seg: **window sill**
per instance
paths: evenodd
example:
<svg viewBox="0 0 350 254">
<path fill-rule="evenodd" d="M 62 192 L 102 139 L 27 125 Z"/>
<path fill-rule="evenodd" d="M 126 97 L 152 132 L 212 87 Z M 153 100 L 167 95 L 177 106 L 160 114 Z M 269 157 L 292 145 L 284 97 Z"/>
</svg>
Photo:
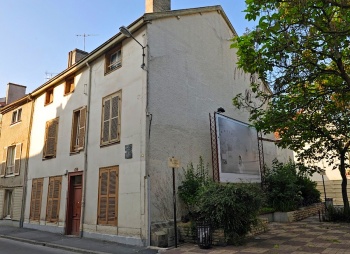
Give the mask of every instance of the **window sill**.
<svg viewBox="0 0 350 254">
<path fill-rule="evenodd" d="M 56 156 L 51 156 L 53 157 L 43 157 L 42 160 L 45 161 L 43 160 L 48 160 L 56 158 Z"/>
<path fill-rule="evenodd" d="M 123 66 L 121 65 L 112 70 L 107 71 L 106 70 L 104 74 L 105 76 L 121 68 Z"/>
<path fill-rule="evenodd" d="M 53 103 L 53 101 L 52 101 L 48 103 L 43 104 L 45 105 L 43 106 L 47 106 Z"/>
<path fill-rule="evenodd" d="M 6 178 L 14 177 L 16 175 L 13 173 L 11 174 L 9 174 L 5 175 L 5 179 Z"/>
<path fill-rule="evenodd" d="M 120 144 L 120 141 L 113 141 L 115 142 L 111 142 L 107 144 L 100 144 L 101 149 L 102 147 L 106 147 L 117 144 Z"/>
<path fill-rule="evenodd" d="M 81 149 L 76 151 L 72 151 L 71 150 L 70 155 L 74 155 L 78 154 L 83 151 L 85 150 L 83 149 Z"/>
<path fill-rule="evenodd" d="M 64 96 L 67 96 L 73 93 L 74 93 L 75 90 L 72 91 L 67 93 L 64 93 Z"/>
<path fill-rule="evenodd" d="M 21 119 L 20 121 L 14 122 L 11 123 L 10 126 L 13 126 L 22 122 Z"/>
</svg>

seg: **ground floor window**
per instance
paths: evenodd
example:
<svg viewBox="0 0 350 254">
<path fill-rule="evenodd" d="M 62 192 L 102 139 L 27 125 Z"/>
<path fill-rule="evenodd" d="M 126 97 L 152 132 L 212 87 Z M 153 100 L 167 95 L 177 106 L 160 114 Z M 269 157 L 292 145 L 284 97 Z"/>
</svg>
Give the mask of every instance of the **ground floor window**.
<svg viewBox="0 0 350 254">
<path fill-rule="evenodd" d="M 117 226 L 118 222 L 118 200 L 119 178 L 119 166 L 113 166 L 111 167 L 101 168 L 99 172 L 99 188 L 98 211 L 98 218 L 97 222 L 101 225 L 110 225 Z"/>
</svg>

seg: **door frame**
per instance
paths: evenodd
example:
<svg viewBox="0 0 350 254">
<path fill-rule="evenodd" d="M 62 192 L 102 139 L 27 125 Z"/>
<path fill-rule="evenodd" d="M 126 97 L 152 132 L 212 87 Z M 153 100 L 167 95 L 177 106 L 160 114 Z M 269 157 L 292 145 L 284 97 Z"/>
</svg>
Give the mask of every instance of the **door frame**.
<svg viewBox="0 0 350 254">
<path fill-rule="evenodd" d="M 69 219 L 73 216 L 72 215 L 73 210 L 71 205 L 72 199 L 72 195 L 71 195 L 74 189 L 72 179 L 73 177 L 81 175 L 82 179 L 81 187 L 83 188 L 83 182 L 84 184 L 83 177 L 83 171 L 76 171 L 78 172 L 74 172 L 68 173 L 68 188 L 67 195 L 66 214 L 65 233 L 65 235 L 68 235 L 68 230 L 72 228 L 72 221 Z M 81 221 L 81 218 L 80 219 Z"/>
</svg>

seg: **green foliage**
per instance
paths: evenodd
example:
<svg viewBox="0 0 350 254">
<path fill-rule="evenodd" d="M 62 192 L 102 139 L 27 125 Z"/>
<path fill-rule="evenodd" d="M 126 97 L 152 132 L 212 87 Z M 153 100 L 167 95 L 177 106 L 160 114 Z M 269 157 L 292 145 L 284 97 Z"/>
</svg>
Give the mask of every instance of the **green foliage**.
<svg viewBox="0 0 350 254">
<path fill-rule="evenodd" d="M 326 214 L 326 218 L 324 218 L 328 221 L 337 222 L 346 222 L 350 223 L 350 214 L 346 214 L 343 207 L 336 207 L 331 205 L 327 207 Z"/>
<path fill-rule="evenodd" d="M 306 206 L 315 203 L 320 202 L 320 192 L 316 188 L 316 183 L 311 180 L 307 177 L 306 168 L 291 162 L 284 164 L 275 160 L 273 162 L 272 169 L 267 169 L 265 177 L 266 185 L 266 192 L 268 204 L 278 211 L 285 212 L 295 210 L 302 206 Z"/>
<path fill-rule="evenodd" d="M 212 183 L 204 188 L 200 196 L 199 210 L 203 219 L 209 220 L 214 228 L 223 228 L 226 236 L 233 244 L 241 244 L 244 237 L 250 230 L 252 225 L 257 222 L 257 216 L 263 202 L 263 198 L 261 190 L 258 185 L 250 184 L 232 184 L 228 183 L 226 184 Z"/>
<path fill-rule="evenodd" d="M 195 169 L 192 163 L 188 164 L 186 171 L 184 168 L 184 179 L 181 184 L 178 188 L 178 194 L 181 200 L 183 201 L 191 215 L 196 212 L 199 200 L 199 196 L 201 191 L 203 187 L 209 184 L 210 180 L 208 174 L 208 165 L 204 165 L 204 162 L 202 157 L 199 158 L 199 163 Z"/>
<path fill-rule="evenodd" d="M 349 212 L 349 205 L 345 169 L 349 161 L 345 158 L 350 146 L 350 112 L 349 108 L 350 98 L 350 1 L 298 0 L 283 1 L 277 0 L 246 0 L 246 20 L 258 20 L 257 26 L 242 36 L 234 38 L 232 47 L 238 49 L 238 66 L 251 75 L 251 100 L 239 93 L 233 100 L 234 105 L 240 108 L 244 108 L 250 110 L 250 119 L 255 127 L 265 133 L 279 132 L 281 139 L 278 145 L 284 148 L 289 148 L 297 152 L 299 161 L 310 165 L 324 159 L 333 169 L 338 169 L 343 180 L 342 189 L 345 211 Z M 313 170 L 321 170 L 316 165 Z"/>
</svg>

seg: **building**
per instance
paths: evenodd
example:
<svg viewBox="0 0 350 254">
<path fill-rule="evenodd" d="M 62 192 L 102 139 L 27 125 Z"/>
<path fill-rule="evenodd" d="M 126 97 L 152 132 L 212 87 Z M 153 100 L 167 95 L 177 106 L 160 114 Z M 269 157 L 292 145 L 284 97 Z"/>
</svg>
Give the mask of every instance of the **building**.
<svg viewBox="0 0 350 254">
<path fill-rule="evenodd" d="M 0 111 L 2 118 L 2 126 L 0 142 L 0 155 L 2 159 L 1 163 L 0 172 L 0 225 L 10 225 L 19 226 L 23 223 L 25 187 L 28 156 L 29 136 L 32 117 L 32 100 L 30 96 L 23 96 L 25 92 L 25 87 L 10 83 L 8 86 L 8 91 L 20 89 L 20 91 L 11 95 L 7 92 L 6 100 L 9 104 L 2 107 Z M 20 99 L 17 97 L 23 97 Z"/>
<path fill-rule="evenodd" d="M 230 49 L 231 39 L 236 33 L 221 7 L 217 6 L 170 11 L 170 0 L 152 1 L 146 0 L 146 13 L 126 28 L 132 35 L 119 33 L 88 54 L 77 49 L 69 53 L 68 68 L 32 92 L 29 96 L 33 101 L 33 108 L 26 187 L 24 221 L 24 227 L 72 235 L 103 239 L 137 245 L 149 245 L 157 223 L 169 221 L 172 217 L 171 172 L 167 164 L 168 157 L 180 158 L 183 167 L 192 162 L 197 162 L 200 155 L 210 164 L 212 154 L 208 114 L 221 106 L 226 109 L 225 115 L 243 122 L 248 122 L 249 113 L 233 108 L 232 101 L 234 94 L 247 92 L 250 77 L 236 66 L 236 50 Z M 278 150 L 274 145 L 269 144 L 265 147 L 266 161 L 276 157 L 286 161 L 290 156 L 291 152 Z"/>
</svg>

